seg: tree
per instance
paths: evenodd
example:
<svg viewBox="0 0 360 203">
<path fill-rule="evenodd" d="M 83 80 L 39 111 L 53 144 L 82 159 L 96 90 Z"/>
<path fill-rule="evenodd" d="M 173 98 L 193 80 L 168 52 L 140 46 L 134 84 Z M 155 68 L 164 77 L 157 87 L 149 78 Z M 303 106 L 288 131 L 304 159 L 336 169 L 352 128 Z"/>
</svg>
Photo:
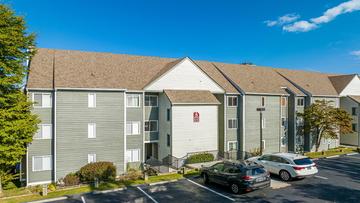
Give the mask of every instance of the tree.
<svg viewBox="0 0 360 203">
<path fill-rule="evenodd" d="M 305 133 L 315 136 L 316 144 L 315 142 L 316 148 L 316 153 L 318 150 L 322 139 L 334 139 L 338 138 L 339 134 L 347 134 L 352 132 L 352 119 L 350 115 L 346 111 L 339 108 L 335 108 L 330 101 L 321 100 L 317 100 L 317 101 L 305 109 L 304 113 L 300 113 L 299 116 L 303 117 L 305 124 L 304 129 Z"/>
<path fill-rule="evenodd" d="M 11 170 L 16 164 L 20 162 L 22 157 L 26 154 L 26 147 L 32 140 L 33 135 L 37 130 L 37 125 L 39 122 L 38 116 L 31 114 L 31 103 L 27 101 L 27 97 L 24 93 L 23 89 L 24 79 L 28 72 L 26 62 L 34 53 L 33 49 L 35 36 L 26 32 L 25 22 L 23 18 L 15 15 L 13 11 L 6 6 L 0 4 L 0 194 L 2 193 L 2 184 L 5 184 L 1 180 L 8 180 L 9 174 Z"/>
</svg>

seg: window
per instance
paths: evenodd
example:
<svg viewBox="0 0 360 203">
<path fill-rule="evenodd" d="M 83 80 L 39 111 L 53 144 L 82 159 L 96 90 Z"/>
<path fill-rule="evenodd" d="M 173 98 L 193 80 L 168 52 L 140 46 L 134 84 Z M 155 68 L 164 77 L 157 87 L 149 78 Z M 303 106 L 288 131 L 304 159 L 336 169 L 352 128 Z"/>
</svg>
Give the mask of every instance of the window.
<svg viewBox="0 0 360 203">
<path fill-rule="evenodd" d="M 88 154 L 88 163 L 92 163 L 96 162 L 96 154 Z"/>
<path fill-rule="evenodd" d="M 127 150 L 126 153 L 126 161 L 129 162 L 139 162 L 140 160 L 140 149 L 129 149 L 131 150 Z"/>
<path fill-rule="evenodd" d="M 131 95 L 127 95 L 127 107 L 140 107 L 140 95 L 133 95 L 129 94 Z"/>
<path fill-rule="evenodd" d="M 148 132 L 157 132 L 158 130 L 158 121 L 154 120 L 150 121 L 145 121 L 145 131 Z"/>
<path fill-rule="evenodd" d="M 231 151 L 236 151 L 238 149 L 237 145 L 237 141 L 229 141 L 228 144 L 228 150 Z"/>
<path fill-rule="evenodd" d="M 261 97 L 261 107 L 265 107 L 266 103 L 265 105 L 265 97 Z"/>
<path fill-rule="evenodd" d="M 167 134 L 167 146 L 170 147 L 171 145 L 171 139 L 170 134 Z"/>
<path fill-rule="evenodd" d="M 357 124 L 352 124 L 352 130 L 353 132 L 357 132 Z"/>
<path fill-rule="evenodd" d="M 33 156 L 33 163 L 32 167 L 33 171 L 41 171 L 52 170 L 52 159 L 51 155 L 47 155 L 45 156 Z"/>
<path fill-rule="evenodd" d="M 304 106 L 304 98 L 298 98 L 297 101 L 297 106 L 302 106 L 300 107 Z"/>
<path fill-rule="evenodd" d="M 96 106 L 96 94 L 94 93 L 89 93 L 88 96 L 88 108 L 95 108 Z"/>
<path fill-rule="evenodd" d="M 235 166 L 229 165 L 225 165 L 225 167 L 224 172 L 227 173 L 236 174 L 241 173 L 241 172 L 240 168 L 239 168 Z"/>
<path fill-rule="evenodd" d="M 357 115 L 357 109 L 358 108 L 354 107 L 352 109 L 352 115 L 355 116 Z"/>
<path fill-rule="evenodd" d="M 145 106 L 157 107 L 158 105 L 158 96 L 154 95 L 146 95 L 145 98 Z"/>
<path fill-rule="evenodd" d="M 33 93 L 33 97 L 32 99 L 34 103 L 33 105 L 34 107 L 43 108 L 50 108 L 52 103 L 51 100 L 51 93 Z"/>
<path fill-rule="evenodd" d="M 287 118 L 281 118 L 282 122 L 282 127 L 286 128 L 287 126 Z"/>
<path fill-rule="evenodd" d="M 287 98 L 285 97 L 281 97 L 281 105 L 282 107 L 286 107 L 287 105 Z"/>
<path fill-rule="evenodd" d="M 228 99 L 228 106 L 231 107 L 236 107 L 237 105 L 237 96 L 229 96 Z"/>
<path fill-rule="evenodd" d="M 266 119 L 264 118 L 262 118 L 262 129 L 265 129 L 266 127 Z"/>
<path fill-rule="evenodd" d="M 212 167 L 213 169 L 219 171 L 217 172 L 222 172 L 224 170 L 224 166 L 226 166 L 222 163 L 219 163 L 217 164 Z"/>
<path fill-rule="evenodd" d="M 37 128 L 39 128 L 37 132 L 34 137 L 34 139 L 51 139 L 52 137 L 52 125 L 50 124 L 41 124 L 37 126 L 39 127 Z"/>
<path fill-rule="evenodd" d="M 140 122 L 138 121 L 130 121 L 126 123 L 126 134 L 129 135 L 139 135 L 140 133 Z"/>
<path fill-rule="evenodd" d="M 228 129 L 237 129 L 237 119 L 229 119 L 228 122 Z"/>
<path fill-rule="evenodd" d="M 88 138 L 96 138 L 96 124 L 94 123 L 89 123 L 88 126 Z"/>
<path fill-rule="evenodd" d="M 171 113 L 170 109 L 167 109 L 167 121 L 170 121 L 171 119 Z"/>
</svg>

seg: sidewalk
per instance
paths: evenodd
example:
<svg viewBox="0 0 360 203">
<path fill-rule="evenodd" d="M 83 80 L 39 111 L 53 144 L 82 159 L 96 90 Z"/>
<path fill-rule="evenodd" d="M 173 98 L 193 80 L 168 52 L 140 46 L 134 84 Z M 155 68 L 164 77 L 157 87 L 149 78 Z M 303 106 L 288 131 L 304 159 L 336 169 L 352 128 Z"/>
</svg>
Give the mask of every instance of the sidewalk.
<svg viewBox="0 0 360 203">
<path fill-rule="evenodd" d="M 194 169 L 201 169 L 203 167 L 209 167 L 217 163 L 222 162 L 220 161 L 212 161 L 211 162 L 197 163 L 193 164 L 189 164 L 185 165 L 189 168 Z"/>
</svg>

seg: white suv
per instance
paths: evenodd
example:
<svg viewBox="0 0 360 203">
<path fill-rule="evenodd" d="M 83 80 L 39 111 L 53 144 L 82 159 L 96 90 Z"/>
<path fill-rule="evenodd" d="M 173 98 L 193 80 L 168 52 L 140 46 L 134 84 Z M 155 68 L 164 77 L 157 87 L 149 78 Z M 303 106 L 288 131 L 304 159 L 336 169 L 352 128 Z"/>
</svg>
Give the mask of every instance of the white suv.
<svg viewBox="0 0 360 203">
<path fill-rule="evenodd" d="M 308 176 L 312 176 L 319 172 L 315 163 L 310 159 L 308 157 L 297 154 L 287 153 L 277 153 L 275 154 L 269 154 L 258 157 L 253 157 L 247 160 L 253 162 L 254 162 L 262 166 L 267 169 L 270 173 L 279 175 L 282 180 L 287 181 L 291 180 L 293 178 L 299 178 Z"/>
</svg>

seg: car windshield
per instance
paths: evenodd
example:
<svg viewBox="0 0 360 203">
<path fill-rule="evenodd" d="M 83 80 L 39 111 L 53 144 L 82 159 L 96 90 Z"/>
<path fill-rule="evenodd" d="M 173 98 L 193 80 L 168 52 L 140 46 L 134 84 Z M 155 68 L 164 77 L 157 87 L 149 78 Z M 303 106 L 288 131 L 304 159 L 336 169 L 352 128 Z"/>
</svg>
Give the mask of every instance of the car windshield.
<svg viewBox="0 0 360 203">
<path fill-rule="evenodd" d="M 311 160 L 308 158 L 303 158 L 301 159 L 295 159 L 294 162 L 296 165 L 308 165 L 313 164 L 312 160 Z"/>
<path fill-rule="evenodd" d="M 251 169 L 247 171 L 247 175 L 252 176 L 253 176 L 265 173 L 266 171 L 262 168 L 254 168 L 252 169 Z"/>
</svg>

